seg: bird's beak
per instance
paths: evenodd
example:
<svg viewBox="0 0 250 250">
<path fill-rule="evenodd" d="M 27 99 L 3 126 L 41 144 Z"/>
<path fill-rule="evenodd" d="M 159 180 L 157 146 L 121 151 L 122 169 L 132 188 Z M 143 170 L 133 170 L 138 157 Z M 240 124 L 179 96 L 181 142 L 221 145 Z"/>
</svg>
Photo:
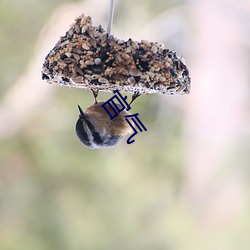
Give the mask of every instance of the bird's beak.
<svg viewBox="0 0 250 250">
<path fill-rule="evenodd" d="M 79 105 L 78 104 L 78 109 L 80 114 L 80 118 L 85 118 L 85 115 L 83 111 Z"/>
</svg>

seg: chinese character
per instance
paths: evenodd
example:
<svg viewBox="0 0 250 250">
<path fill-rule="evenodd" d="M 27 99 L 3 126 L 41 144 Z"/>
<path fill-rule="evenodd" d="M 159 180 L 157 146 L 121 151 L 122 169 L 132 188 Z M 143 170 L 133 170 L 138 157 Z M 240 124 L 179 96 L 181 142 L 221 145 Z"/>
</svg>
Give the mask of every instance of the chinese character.
<svg viewBox="0 0 250 250">
<path fill-rule="evenodd" d="M 137 112 L 136 114 L 130 115 L 125 116 L 125 117 L 131 117 L 131 119 L 140 131 L 142 132 L 142 130 L 140 126 L 138 124 L 137 122 L 138 122 L 140 122 L 139 123 L 146 132 L 147 130 L 143 124 L 141 122 L 138 117 L 139 114 Z M 130 144 L 134 142 L 136 140 L 130 141 L 130 140 L 132 137 L 138 133 L 131 123 L 128 118 L 126 118 L 126 120 L 129 124 L 133 130 L 135 132 L 128 138 L 127 143 L 128 144 Z M 134 116 L 136 119 L 135 121 Z M 136 121 L 136 120 L 138 121 L 136 122 Z"/>
<path fill-rule="evenodd" d="M 115 95 L 107 101 L 101 105 L 109 115 L 112 121 L 118 114 L 126 108 L 126 110 L 130 110 L 131 109 L 130 105 L 133 101 L 129 104 L 126 102 L 127 96 L 123 97 L 119 92 L 120 91 L 116 90 L 112 93 L 116 93 L 120 96 Z M 134 135 L 136 135 L 138 132 L 134 126 L 135 124 L 137 128 L 142 132 L 142 127 L 146 132 L 147 130 L 138 117 L 139 114 L 137 112 L 136 114 L 124 116 L 126 119 L 126 120 L 132 129 L 133 129 L 134 133 L 128 138 L 127 143 L 128 144 L 130 144 L 134 142 L 135 140 L 130 141 Z M 114 114 L 114 115 L 111 114 L 107 108 L 106 105 L 110 105 L 108 106 L 113 110 Z M 118 100 L 121 106 L 119 109 L 119 107 L 114 101 L 115 97 Z M 133 121 L 134 125 L 132 125 L 132 122 L 131 124 L 130 119 Z M 123 103 L 124 101 L 125 105 Z"/>
<path fill-rule="evenodd" d="M 126 108 L 126 110 L 130 110 L 131 108 L 127 102 L 126 103 L 127 96 L 123 97 L 119 92 L 120 91 L 116 90 L 112 93 L 116 93 L 120 96 L 115 95 L 107 101 L 101 105 L 106 111 L 109 115 L 111 119 L 111 120 L 115 118 L 118 114 Z M 115 102 L 114 101 L 115 97 L 118 100 L 122 107 L 123 108 L 119 108 Z M 106 105 L 110 105 L 108 106 L 113 110 L 114 114 L 114 115 L 111 114 L 106 107 Z M 123 102 L 126 104 L 127 108 L 125 106 L 122 102 L 123 99 Z M 120 100 L 119 97 L 122 99 L 122 100 Z"/>
</svg>

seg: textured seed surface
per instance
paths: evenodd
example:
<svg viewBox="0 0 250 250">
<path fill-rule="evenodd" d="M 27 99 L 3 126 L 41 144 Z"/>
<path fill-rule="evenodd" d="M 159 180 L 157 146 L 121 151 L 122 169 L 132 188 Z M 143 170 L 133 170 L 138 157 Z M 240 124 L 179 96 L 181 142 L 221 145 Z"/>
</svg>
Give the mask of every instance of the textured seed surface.
<svg viewBox="0 0 250 250">
<path fill-rule="evenodd" d="M 190 90 L 190 79 L 188 70 L 182 58 L 176 55 L 176 52 L 164 48 L 164 45 L 160 45 L 156 42 L 151 42 L 144 40 L 138 42 L 131 39 L 124 41 L 106 33 L 106 31 L 100 26 L 93 26 L 91 17 L 82 15 L 75 21 L 64 37 L 63 35 L 58 42 L 45 59 L 42 71 L 42 78 L 50 83 L 67 86 L 90 89 L 92 88 L 107 92 L 111 92 L 116 89 L 125 93 L 132 93 L 149 94 L 153 93 L 166 94 L 187 94 Z"/>
</svg>

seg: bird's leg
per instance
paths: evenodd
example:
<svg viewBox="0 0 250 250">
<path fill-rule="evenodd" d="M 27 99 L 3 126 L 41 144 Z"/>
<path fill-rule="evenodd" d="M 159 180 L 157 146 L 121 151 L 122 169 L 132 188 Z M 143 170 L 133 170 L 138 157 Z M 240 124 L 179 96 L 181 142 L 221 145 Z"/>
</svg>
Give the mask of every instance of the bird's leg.
<svg viewBox="0 0 250 250">
<path fill-rule="evenodd" d="M 131 102 L 128 104 L 130 105 L 140 96 L 142 95 L 137 91 L 138 92 L 135 92 L 132 96 Z"/>
<path fill-rule="evenodd" d="M 94 96 L 95 104 L 97 104 L 97 99 L 99 91 L 98 89 L 96 90 L 91 89 L 93 96 Z"/>
</svg>

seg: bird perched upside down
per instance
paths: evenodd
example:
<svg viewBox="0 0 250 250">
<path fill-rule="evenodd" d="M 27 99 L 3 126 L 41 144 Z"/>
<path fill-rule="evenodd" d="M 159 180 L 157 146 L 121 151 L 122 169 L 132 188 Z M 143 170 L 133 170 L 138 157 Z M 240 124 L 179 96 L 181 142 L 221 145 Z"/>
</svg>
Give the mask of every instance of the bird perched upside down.
<svg viewBox="0 0 250 250">
<path fill-rule="evenodd" d="M 131 114 L 125 110 L 121 111 L 112 121 L 109 115 L 101 105 L 104 103 L 103 101 L 99 102 L 95 101 L 93 105 L 87 108 L 85 113 L 78 104 L 78 108 L 80 113 L 76 125 L 76 133 L 81 142 L 87 147 L 92 149 L 105 148 L 111 148 L 117 146 L 125 136 L 133 132 L 132 128 L 130 126 L 126 120 L 125 116 Z M 109 107 L 106 107 L 111 114 L 115 112 Z M 118 107 L 121 108 L 121 104 L 117 104 Z M 133 125 L 133 121 L 129 120 Z M 96 100 L 96 95 L 94 99 Z"/>
<path fill-rule="evenodd" d="M 161 94 L 188 94 L 190 90 L 190 78 L 188 69 L 182 57 L 177 55 L 175 51 L 170 50 L 161 45 L 156 42 L 151 42 L 143 40 L 139 42 L 129 39 L 126 41 L 119 39 L 110 34 L 110 28 L 106 31 L 100 26 L 93 26 L 91 17 L 83 15 L 77 17 L 74 24 L 70 28 L 60 39 L 46 57 L 42 69 L 42 79 L 50 83 L 56 84 L 60 86 L 67 86 L 92 90 L 96 88 L 101 91 L 112 92 L 117 91 L 133 94 L 132 99 L 132 103 L 139 95 L 156 93 Z M 95 104 L 87 108 L 85 112 L 78 106 L 80 114 L 76 126 L 76 133 L 82 143 L 89 148 L 107 148 L 116 146 L 124 137 L 132 131 L 131 124 L 137 124 L 132 122 L 131 118 L 123 117 L 130 114 L 124 110 L 112 120 L 101 105 L 105 102 L 95 102 Z M 111 24 L 112 16 L 107 23 Z M 113 6 L 115 1 L 110 1 Z M 129 125 L 126 119 L 132 123 Z"/>
</svg>

